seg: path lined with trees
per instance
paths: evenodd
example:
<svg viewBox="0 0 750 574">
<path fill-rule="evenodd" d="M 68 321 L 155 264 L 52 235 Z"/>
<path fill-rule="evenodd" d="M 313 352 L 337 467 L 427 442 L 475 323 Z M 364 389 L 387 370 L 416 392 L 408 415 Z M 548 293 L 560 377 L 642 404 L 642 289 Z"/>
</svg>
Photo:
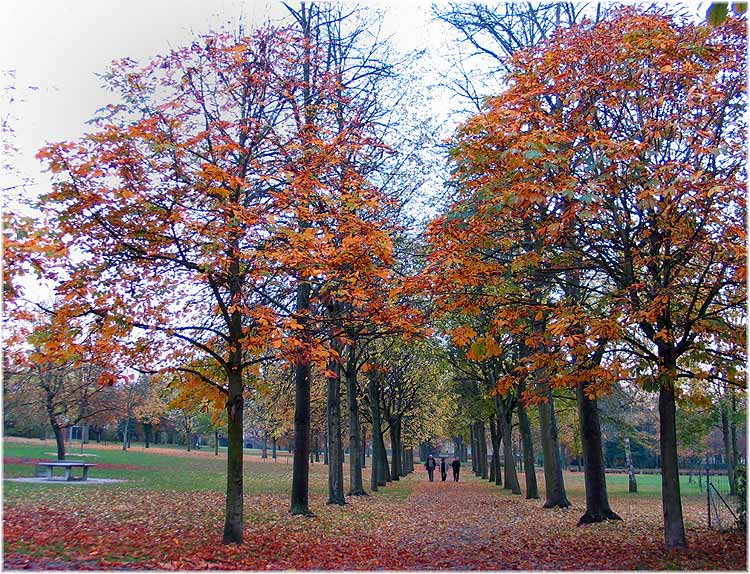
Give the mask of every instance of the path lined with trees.
<svg viewBox="0 0 750 574">
<path fill-rule="evenodd" d="M 45 404 L 64 459 L 63 429 L 107 408 L 116 413 L 125 451 L 136 419 L 147 433 L 169 411 L 191 443 L 200 412 L 218 447 L 220 428 L 227 444 L 222 543 L 229 546 L 245 542 L 245 433 L 262 433 L 264 453 L 283 436 L 292 454 L 288 509 L 291 516 L 316 518 L 310 504 L 312 465 L 323 450 L 328 509 L 353 507 L 368 492 L 388 491 L 411 473 L 414 449 L 441 438 L 468 443 L 478 475 L 518 497 L 518 509 L 547 509 L 552 523 L 574 505 L 567 480 L 568 446 L 583 463 L 586 502 L 575 523 L 599 524 L 606 543 L 626 554 L 638 537 L 619 543 L 607 535 L 634 526 L 625 507 L 612 502 L 607 485 L 604 429 L 624 446 L 626 464 L 632 468 L 630 442 L 637 432 L 657 436 L 663 544 L 669 549 L 689 546 L 680 481 L 680 457 L 704 450 L 711 425 L 719 426 L 730 489 L 740 494 L 744 457 L 738 444 L 745 415 L 746 326 L 746 21 L 739 13 L 713 26 L 658 7 L 592 9 L 577 3 L 435 8 L 435 16 L 492 63 L 487 74 L 471 75 L 460 61 L 451 86 L 475 108 L 454 131 L 439 161 L 449 168 L 427 216 L 419 221 L 417 196 L 430 182 L 421 172 L 438 144 L 424 93 L 413 79 L 416 55 L 400 57 L 375 33 L 379 18 L 365 9 L 304 3 L 287 9 L 287 21 L 236 33 L 208 34 L 142 63 L 120 58 L 103 76 L 115 100 L 92 119 L 90 133 L 74 141 L 48 144 L 37 156 L 52 174 L 52 189 L 5 215 L 6 368 L 18 394 L 32 388 Z M 47 302 L 27 299 L 22 278 L 31 273 L 55 290 Z M 487 487 L 460 484 L 458 498 L 493 505 Z M 419 499 L 429 507 L 436 492 L 421 484 L 403 507 L 413 520 Z M 470 515 L 458 548 L 482 519 L 500 528 L 501 513 Z M 364 470 L 367 436 L 373 447 L 369 482 Z M 530 514 L 524 528 L 539 538 Z M 580 541 L 560 534 L 574 548 Z"/>
<path fill-rule="evenodd" d="M 323 464 L 311 464 L 310 505 L 316 517 L 290 516 L 286 503 L 293 465 L 265 462 L 253 456 L 245 462 L 246 507 L 243 545 L 221 545 L 205 533 L 221 528 L 223 500 L 222 469 L 226 461 L 207 452 L 170 453 L 168 449 L 122 451 L 113 446 L 107 449 L 91 448 L 89 452 L 97 455 L 97 476 L 124 479 L 118 486 L 5 484 L 4 535 L 6 568 L 145 569 L 282 570 L 286 568 L 392 570 L 463 569 L 467 570 L 546 569 L 602 570 L 621 569 L 741 569 L 747 558 L 743 532 L 722 533 L 704 528 L 705 499 L 701 491 L 683 498 L 690 548 L 683 551 L 665 551 L 660 538 L 661 524 L 658 478 L 642 482 L 640 494 L 628 494 L 625 477 L 610 477 L 610 498 L 624 520 L 576 527 L 580 512 L 586 507 L 582 473 L 564 473 L 571 509 L 544 510 L 538 500 L 527 500 L 478 477 L 464 464 L 460 481 L 429 482 L 424 467 L 368 496 L 346 496 L 346 506 L 328 504 L 327 470 Z M 23 458 L 36 458 L 45 447 L 31 443 L 6 442 L 5 476 L 28 476 L 29 466 L 23 464 Z M 149 544 L 143 544 L 143 532 L 149 532 Z"/>
</svg>

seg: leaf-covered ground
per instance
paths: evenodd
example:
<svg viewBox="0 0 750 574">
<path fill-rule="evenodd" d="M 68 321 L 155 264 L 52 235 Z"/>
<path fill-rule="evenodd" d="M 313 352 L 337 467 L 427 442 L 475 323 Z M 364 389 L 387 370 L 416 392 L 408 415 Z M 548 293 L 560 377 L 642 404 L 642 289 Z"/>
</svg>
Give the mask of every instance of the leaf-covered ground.
<svg viewBox="0 0 750 574">
<path fill-rule="evenodd" d="M 324 464 L 313 465 L 311 482 L 313 518 L 291 517 L 287 512 L 289 497 L 279 486 L 292 474 L 290 464 L 253 461 L 247 464 L 245 544 L 238 546 L 220 545 L 224 501 L 221 490 L 201 488 L 168 489 L 168 477 L 191 469 L 194 482 L 219 470 L 223 462 L 200 453 L 193 457 L 173 457 L 155 453 L 101 453 L 116 465 L 127 457 L 137 469 L 111 469 L 132 481 L 120 486 L 4 484 L 4 569 L 37 569 L 282 570 L 286 569 L 407 570 L 448 569 L 469 570 L 613 570 L 617 569 L 746 570 L 746 534 L 706 531 L 702 497 L 686 496 L 685 509 L 690 548 L 683 551 L 666 551 L 662 543 L 660 498 L 648 494 L 628 495 L 613 485 L 612 505 L 625 521 L 576 528 L 584 504 L 580 474 L 566 475 L 574 508 L 563 511 L 542 510 L 540 501 L 528 501 L 474 478 L 465 468 L 460 482 L 428 483 L 422 470 L 373 496 L 350 498 L 346 507 L 326 506 Z M 33 469 L 5 462 L 6 475 L 29 473 Z M 151 472 L 151 479 L 137 479 Z"/>
</svg>

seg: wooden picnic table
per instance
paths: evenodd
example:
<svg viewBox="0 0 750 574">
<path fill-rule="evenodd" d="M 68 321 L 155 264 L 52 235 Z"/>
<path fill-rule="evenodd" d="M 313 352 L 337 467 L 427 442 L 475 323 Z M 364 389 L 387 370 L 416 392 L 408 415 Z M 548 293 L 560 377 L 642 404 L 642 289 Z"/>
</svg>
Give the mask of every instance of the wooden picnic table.
<svg viewBox="0 0 750 574">
<path fill-rule="evenodd" d="M 88 471 L 90 467 L 96 466 L 96 464 L 82 462 L 80 461 L 50 461 L 46 462 L 37 462 L 38 470 L 45 469 L 45 477 L 51 480 L 53 477 L 53 470 L 56 468 L 61 468 L 65 469 L 65 480 L 70 481 L 79 480 L 84 481 L 88 479 Z M 82 468 L 83 472 L 82 477 L 77 478 L 73 477 L 71 472 L 73 468 Z"/>
</svg>

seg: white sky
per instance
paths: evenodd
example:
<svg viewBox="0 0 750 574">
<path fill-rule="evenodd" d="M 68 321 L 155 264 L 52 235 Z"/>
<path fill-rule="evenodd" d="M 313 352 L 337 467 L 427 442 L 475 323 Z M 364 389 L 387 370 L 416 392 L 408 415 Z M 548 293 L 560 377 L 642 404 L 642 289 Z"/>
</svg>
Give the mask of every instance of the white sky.
<svg viewBox="0 0 750 574">
<path fill-rule="evenodd" d="M 1 167 L 8 159 L 0 157 L 0 189 L 7 189 L 20 183 L 24 179 L 30 183 L 23 190 L 28 195 L 35 196 L 49 189 L 50 180 L 34 156 L 45 143 L 77 139 L 88 129 L 86 122 L 94 116 L 97 109 L 115 101 L 116 95 L 105 92 L 96 74 L 106 71 L 112 60 L 125 57 L 144 63 L 153 56 L 190 42 L 197 35 L 225 27 L 232 31 L 240 20 L 248 29 L 269 19 L 276 20 L 288 14 L 279 0 L 0 0 L 0 121 L 10 115 L 15 133 L 14 143 L 19 153 L 9 160 L 15 173 L 7 174 Z M 426 47 L 433 57 L 435 66 L 446 52 L 447 31 L 444 25 L 433 21 L 431 15 L 432 0 L 361 0 L 361 4 L 384 9 L 383 33 L 392 36 L 395 46 L 405 51 Z M 432 114 L 449 115 L 450 93 L 432 89 Z M 8 83 L 2 73 L 15 70 L 15 99 L 9 109 L 3 90 Z M 690 12 L 702 18 L 708 1 L 683 0 Z M 10 192 L 1 205 L 17 205 L 15 194 Z M 32 292 L 40 287 L 29 277 Z M 290 5 L 299 6 L 298 0 L 290 0 Z M 427 185 L 440 186 L 439 180 Z"/>
<path fill-rule="evenodd" d="M 20 152 L 14 162 L 20 176 L 29 178 L 34 182 L 28 190 L 36 196 L 50 181 L 40 171 L 40 164 L 33 156 L 45 143 L 77 138 L 86 131 L 86 121 L 92 118 L 97 109 L 113 101 L 114 96 L 102 89 L 96 74 L 104 72 L 113 59 L 127 57 L 143 63 L 152 56 L 190 42 L 195 35 L 226 26 L 230 29 L 242 18 L 248 28 L 269 19 L 279 19 L 287 13 L 280 1 L 266 0 L 3 0 L 0 12 L 0 72 L 15 70 L 15 99 L 10 109 L 16 134 L 14 143 Z M 392 35 L 398 48 L 407 50 L 443 40 L 428 34 L 430 2 L 384 0 L 365 4 L 386 9 L 385 32 Z M 0 174 L 0 188 L 13 184 L 14 180 Z M 8 109 L 0 109 L 0 119 L 7 115 Z M 0 107 L 5 104 L 0 96 Z"/>
<path fill-rule="evenodd" d="M 34 156 L 46 143 L 77 139 L 88 129 L 87 122 L 100 107 L 116 101 L 116 95 L 105 92 L 96 74 L 106 71 L 112 60 L 125 57 L 144 63 L 153 56 L 190 42 L 197 35 L 224 27 L 233 30 L 241 20 L 248 29 L 269 19 L 278 20 L 288 14 L 279 0 L 0 0 L 0 121 L 10 115 L 15 134 L 13 142 L 19 153 L 10 160 L 14 173 L 7 173 L 2 168 L 4 158 L 0 158 L 0 189 L 7 189 L 25 180 L 30 183 L 23 189 L 27 195 L 36 196 L 49 188 L 50 180 Z M 391 36 L 396 47 L 404 51 L 426 48 L 435 59 L 427 58 L 433 67 L 445 67 L 448 33 L 445 25 L 431 19 L 431 0 L 360 0 L 361 4 L 384 10 L 383 33 Z M 452 96 L 447 91 L 431 89 L 432 115 L 449 116 Z M 9 83 L 3 72 L 16 71 L 14 100 L 10 108 L 2 90 Z M 708 0 L 682 0 L 692 14 L 703 16 Z M 1 205 L 17 205 L 13 193 L 8 193 Z M 291 5 L 298 6 L 299 0 L 289 0 Z"/>
<path fill-rule="evenodd" d="M 97 109 L 112 101 L 113 96 L 102 89 L 96 74 L 104 72 L 113 59 L 127 56 L 143 63 L 152 56 L 191 41 L 195 35 L 226 26 L 230 28 L 241 19 L 249 26 L 285 16 L 286 10 L 278 0 L 1 0 L 0 17 L 0 73 L 15 69 L 15 99 L 10 110 L 19 154 L 13 161 L 19 175 L 32 181 L 29 191 L 35 195 L 48 185 L 48 178 L 40 172 L 40 164 L 33 156 L 45 143 L 78 138 L 86 129 L 86 121 L 93 117 Z M 445 49 L 445 28 L 431 20 L 430 0 L 364 0 L 362 4 L 385 9 L 384 31 L 391 36 L 399 49 L 428 48 L 434 55 Z M 689 0 L 690 12 L 702 14 L 709 2 Z M 10 179 L 0 171 L 0 189 L 14 184 L 18 177 Z M 0 120 L 9 114 L 0 93 Z M 295 7 L 298 1 L 289 1 Z"/>
</svg>

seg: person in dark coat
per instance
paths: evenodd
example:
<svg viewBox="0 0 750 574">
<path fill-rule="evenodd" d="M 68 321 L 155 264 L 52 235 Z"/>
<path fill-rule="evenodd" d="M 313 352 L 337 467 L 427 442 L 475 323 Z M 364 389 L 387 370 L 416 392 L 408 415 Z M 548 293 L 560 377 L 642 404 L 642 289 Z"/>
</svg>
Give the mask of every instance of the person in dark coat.
<svg viewBox="0 0 750 574">
<path fill-rule="evenodd" d="M 459 479 L 459 475 L 461 464 L 459 459 L 455 457 L 451 464 L 452 468 L 453 475 L 453 479 L 454 481 L 458 481 Z"/>
<path fill-rule="evenodd" d="M 447 477 L 447 463 L 445 457 L 441 457 L 440 469 L 441 475 L 441 479 L 444 483 L 445 482 Z"/>
<path fill-rule="evenodd" d="M 427 470 L 430 482 L 434 480 L 434 471 L 436 467 L 436 462 L 432 454 L 430 454 L 427 459 L 425 466 Z"/>
</svg>

